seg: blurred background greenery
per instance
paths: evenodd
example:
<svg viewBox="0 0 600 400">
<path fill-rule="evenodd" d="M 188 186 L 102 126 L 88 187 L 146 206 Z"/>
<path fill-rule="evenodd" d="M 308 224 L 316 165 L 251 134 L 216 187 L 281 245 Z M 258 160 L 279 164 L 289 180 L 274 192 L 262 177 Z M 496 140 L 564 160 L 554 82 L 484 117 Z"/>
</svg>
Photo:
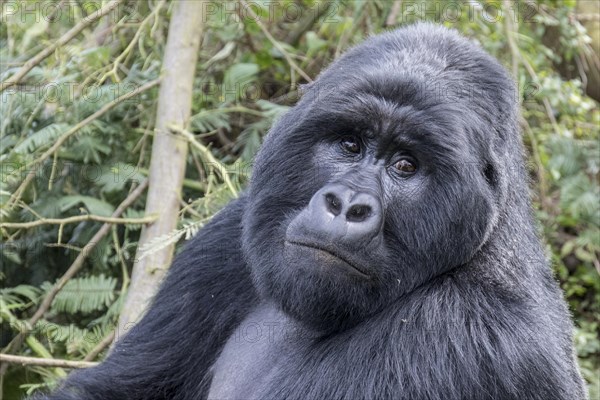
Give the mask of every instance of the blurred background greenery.
<svg viewBox="0 0 600 400">
<path fill-rule="evenodd" d="M 518 84 L 522 132 L 527 151 L 535 210 L 551 264 L 564 291 L 576 323 L 575 342 L 583 374 L 590 385 L 591 399 L 600 399 L 600 351 L 599 328 L 600 302 L 600 143 L 600 1 L 338 1 L 285 0 L 251 2 L 251 13 L 237 2 L 205 2 L 201 48 L 196 70 L 186 170 L 176 230 L 146 243 L 144 257 L 167 244 L 180 243 L 193 235 L 221 206 L 242 190 L 248 179 L 252 158 L 274 119 L 297 101 L 300 85 L 316 75 L 347 48 L 370 35 L 419 20 L 429 20 L 454 28 L 478 43 L 507 67 Z M 0 234 L 0 347 L 2 353 L 50 359 L 100 361 L 108 350 L 129 284 L 144 216 L 145 195 L 137 196 L 99 240 L 93 238 L 103 224 L 148 175 L 155 120 L 158 86 L 144 85 L 159 78 L 173 2 L 162 0 L 124 1 L 115 11 L 91 23 L 64 42 L 58 40 L 106 1 L 0 1 L 0 82 L 5 81 L 37 53 L 55 46 L 18 84 L 0 90 Z M 1 369 L 0 398 L 13 399 L 53 383 L 68 372 L 65 368 L 4 363 Z M 77 273 L 61 282 L 62 290 L 52 293 L 55 284 L 73 263 L 78 263 Z M 46 298 L 50 300 L 46 311 L 32 320 Z M 139 93 L 127 99 L 119 98 L 137 89 Z M 21 331 L 23 342 L 15 345 L 15 336 Z"/>
</svg>

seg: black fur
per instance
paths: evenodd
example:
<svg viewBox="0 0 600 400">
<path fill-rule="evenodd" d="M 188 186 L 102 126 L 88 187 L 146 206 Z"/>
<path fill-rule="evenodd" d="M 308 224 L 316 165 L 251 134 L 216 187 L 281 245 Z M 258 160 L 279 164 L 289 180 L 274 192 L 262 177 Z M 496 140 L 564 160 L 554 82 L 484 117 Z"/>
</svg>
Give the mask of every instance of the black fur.
<svg viewBox="0 0 600 400">
<path fill-rule="evenodd" d="M 427 24 L 418 24 L 369 39 L 332 64 L 306 91 L 301 101 L 273 127 L 258 155 L 249 190 L 216 216 L 179 255 L 147 315 L 117 346 L 100 366 L 74 373 L 47 399 L 317 399 L 405 399 L 409 400 L 498 399 L 584 399 L 588 397 L 573 354 L 570 315 L 543 252 L 531 214 L 513 84 L 499 64 L 473 44 L 446 29 Z M 309 204 L 319 190 L 333 184 L 368 193 L 381 207 L 381 224 L 362 239 L 335 233 L 325 221 L 310 219 Z M 403 176 L 392 167 L 398 158 L 408 154 L 418 167 L 415 173 Z M 301 233 L 329 251 L 293 245 L 291 237 Z M 361 146 L 361 154 L 350 154 L 340 147 L 340 138 L 353 137 Z"/>
</svg>

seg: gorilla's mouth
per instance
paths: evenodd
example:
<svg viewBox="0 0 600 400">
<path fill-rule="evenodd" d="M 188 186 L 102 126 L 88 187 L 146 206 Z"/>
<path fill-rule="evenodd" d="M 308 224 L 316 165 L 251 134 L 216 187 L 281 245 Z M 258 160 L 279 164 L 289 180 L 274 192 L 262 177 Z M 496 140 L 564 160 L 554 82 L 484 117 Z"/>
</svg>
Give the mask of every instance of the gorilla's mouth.
<svg viewBox="0 0 600 400">
<path fill-rule="evenodd" d="M 307 248 L 321 252 L 325 253 L 329 256 L 334 258 L 339 261 L 341 261 L 341 263 L 348 271 L 354 275 L 364 279 L 370 279 L 371 277 L 360 268 L 359 268 L 345 257 L 337 252 L 330 249 L 314 243 L 306 242 L 301 242 L 293 240 L 285 240 L 285 244 L 301 247 Z"/>
</svg>

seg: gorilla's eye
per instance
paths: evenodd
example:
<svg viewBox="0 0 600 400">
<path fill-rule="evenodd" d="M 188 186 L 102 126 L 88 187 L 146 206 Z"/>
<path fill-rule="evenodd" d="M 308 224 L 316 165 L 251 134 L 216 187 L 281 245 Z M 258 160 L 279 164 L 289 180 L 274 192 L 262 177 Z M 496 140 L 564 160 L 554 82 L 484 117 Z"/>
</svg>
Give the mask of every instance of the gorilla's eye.
<svg viewBox="0 0 600 400">
<path fill-rule="evenodd" d="M 394 167 L 400 172 L 407 175 L 416 172 L 416 166 L 414 162 L 410 159 L 406 158 L 399 159 L 394 165 Z"/>
<path fill-rule="evenodd" d="M 343 149 L 349 153 L 358 154 L 360 153 L 360 147 L 359 143 L 355 138 L 351 137 L 345 137 L 341 140 L 340 144 Z"/>
</svg>

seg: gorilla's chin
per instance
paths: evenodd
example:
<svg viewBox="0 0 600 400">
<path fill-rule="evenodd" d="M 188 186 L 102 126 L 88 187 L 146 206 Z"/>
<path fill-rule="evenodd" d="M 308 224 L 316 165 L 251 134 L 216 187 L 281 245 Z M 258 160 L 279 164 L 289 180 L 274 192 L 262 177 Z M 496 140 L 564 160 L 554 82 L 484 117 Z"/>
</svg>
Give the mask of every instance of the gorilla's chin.
<svg viewBox="0 0 600 400">
<path fill-rule="evenodd" d="M 326 334 L 347 329 L 356 325 L 375 312 L 382 306 L 382 288 L 376 285 L 376 281 L 341 255 L 322 245 L 310 245 L 285 242 L 283 245 L 281 263 L 277 266 L 261 264 L 263 268 L 253 268 L 252 271 L 255 284 L 261 293 L 272 300 L 281 310 L 310 329 Z"/>
</svg>

